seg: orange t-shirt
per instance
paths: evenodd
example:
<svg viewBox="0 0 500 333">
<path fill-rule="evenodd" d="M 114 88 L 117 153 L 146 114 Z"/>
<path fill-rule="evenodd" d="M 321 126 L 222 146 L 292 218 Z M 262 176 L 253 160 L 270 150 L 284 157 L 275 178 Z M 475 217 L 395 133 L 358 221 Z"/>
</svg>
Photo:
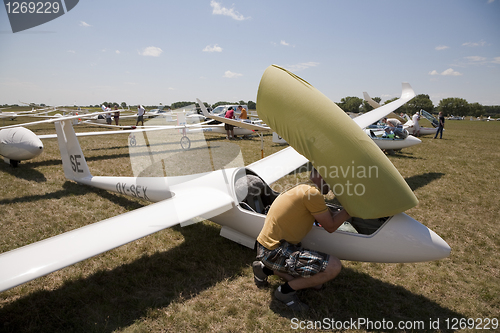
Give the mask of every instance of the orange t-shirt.
<svg viewBox="0 0 500 333">
<path fill-rule="evenodd" d="M 316 187 L 305 184 L 301 184 L 287 191 L 280 194 L 273 203 L 266 217 L 264 226 L 256 240 L 265 247 L 270 250 L 277 248 L 283 239 L 290 243 L 295 244 L 299 243 L 307 234 L 310 231 L 315 220 L 314 215 L 324 212 L 328 210 L 323 196 Z"/>
<path fill-rule="evenodd" d="M 240 119 L 246 119 L 248 118 L 246 109 L 244 108 L 243 108 L 240 115 Z"/>
</svg>

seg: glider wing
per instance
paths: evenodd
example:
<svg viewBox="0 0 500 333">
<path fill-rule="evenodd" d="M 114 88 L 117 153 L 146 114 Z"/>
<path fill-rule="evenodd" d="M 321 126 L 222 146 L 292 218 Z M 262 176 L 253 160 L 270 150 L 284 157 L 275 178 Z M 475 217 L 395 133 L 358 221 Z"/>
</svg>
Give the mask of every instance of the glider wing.
<svg viewBox="0 0 500 333">
<path fill-rule="evenodd" d="M 156 203 L 98 222 L 4 253 L 0 255 L 0 292 L 45 275 L 91 257 L 172 226 L 199 216 L 217 215 L 231 208 L 233 200 L 227 193 L 209 188 L 192 188 L 176 192 L 172 198 Z M 204 202 L 203 205 L 193 204 L 193 202 Z"/>
<path fill-rule="evenodd" d="M 402 94 L 400 98 L 388 104 L 386 104 L 353 119 L 362 129 L 386 116 L 409 101 L 415 97 L 415 93 L 411 87 L 408 83 L 402 83 Z"/>
</svg>

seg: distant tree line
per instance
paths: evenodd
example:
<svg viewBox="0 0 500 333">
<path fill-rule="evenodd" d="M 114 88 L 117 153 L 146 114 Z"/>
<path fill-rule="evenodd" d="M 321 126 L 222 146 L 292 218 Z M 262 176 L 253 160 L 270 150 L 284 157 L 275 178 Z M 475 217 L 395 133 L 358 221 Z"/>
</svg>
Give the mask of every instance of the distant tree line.
<svg viewBox="0 0 500 333">
<path fill-rule="evenodd" d="M 442 111 L 445 116 L 475 116 L 473 117 L 485 116 L 500 117 L 500 105 L 494 106 L 484 106 L 478 103 L 468 103 L 465 99 L 459 98 L 446 98 L 441 100 L 437 106 L 434 106 L 428 94 L 420 94 L 394 112 L 399 113 L 414 114 L 422 109 L 435 114 Z M 337 104 L 343 111 L 352 113 L 367 112 L 373 110 L 372 106 L 362 99 L 358 97 L 349 96 L 343 98 Z M 249 110 L 255 110 L 257 107 L 255 102 L 241 100 L 237 102 L 220 101 L 211 105 L 205 102 L 205 106 L 212 108 L 222 105 L 232 104 L 243 105 L 247 105 Z M 161 106 L 175 110 L 192 104 L 199 105 L 195 102 L 189 101 L 174 102 L 170 105 L 142 105 L 147 109 L 154 109 Z M 98 105 L 89 105 L 97 108 L 103 105 L 113 108 L 116 106 L 126 109 L 128 105 L 124 102 L 119 103 L 106 101 Z M 373 100 L 380 104 L 382 98 L 374 96 Z M 387 104 L 399 98 L 394 98 L 384 102 Z M 128 107 L 136 108 L 138 105 L 131 105 Z M 15 106 L 5 104 L 1 107 Z"/>
<path fill-rule="evenodd" d="M 434 106 L 428 94 L 420 94 L 396 110 L 395 113 L 399 113 L 414 114 L 422 109 L 428 112 L 433 113 L 443 112 L 444 116 L 472 116 L 476 117 L 483 116 L 496 116 L 500 115 L 500 106 L 484 106 L 478 103 L 468 103 L 465 99 L 459 98 L 446 98 L 441 100 L 437 106 Z M 340 103 L 336 104 L 346 112 L 354 112 L 352 113 L 367 112 L 373 110 L 372 106 L 362 99 L 357 97 L 346 97 L 341 99 Z M 371 98 L 380 104 L 381 99 L 380 97 Z M 387 104 L 398 99 L 399 98 L 394 98 L 387 101 L 383 104 Z"/>
<path fill-rule="evenodd" d="M 158 106 L 162 106 L 165 108 L 169 108 L 173 110 L 185 107 L 186 106 L 194 104 L 198 107 L 198 103 L 191 101 L 182 101 L 180 102 L 176 102 L 169 105 L 164 105 L 161 103 L 158 105 L 142 105 L 147 109 L 154 109 L 160 107 Z M 214 108 L 220 105 L 226 105 L 230 104 L 235 105 L 247 105 L 250 110 L 256 110 L 256 103 L 252 101 L 245 102 L 241 100 L 238 102 L 234 102 L 220 101 L 216 103 L 211 105 L 205 102 L 205 106 L 212 108 Z M 127 103 L 125 102 L 120 103 L 114 102 L 108 102 L 106 101 L 98 105 L 93 105 L 95 106 L 90 105 L 90 107 L 101 107 L 101 105 L 108 107 L 114 108 L 116 105 L 123 108 L 127 108 Z M 130 107 L 137 107 L 137 105 L 130 105 Z"/>
</svg>

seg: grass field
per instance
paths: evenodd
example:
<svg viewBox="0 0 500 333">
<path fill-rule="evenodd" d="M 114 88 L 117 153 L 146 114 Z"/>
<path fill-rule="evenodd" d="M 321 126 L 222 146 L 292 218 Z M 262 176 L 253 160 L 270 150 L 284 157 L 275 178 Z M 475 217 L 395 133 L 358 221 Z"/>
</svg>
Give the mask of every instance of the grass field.
<svg viewBox="0 0 500 333">
<path fill-rule="evenodd" d="M 321 291 L 302 291 L 299 296 L 313 308 L 306 314 L 295 314 L 273 299 L 272 292 L 281 282 L 273 277 L 270 288 L 258 289 L 254 286 L 251 266 L 255 253 L 218 235 L 220 226 L 207 221 L 181 228 L 173 227 L 7 291 L 0 293 L 0 332 L 296 332 L 300 322 L 304 326 L 335 321 L 370 320 L 374 326 L 381 323 L 404 323 L 407 328 L 391 331 L 468 331 L 475 332 L 481 322 L 484 328 L 489 319 L 500 318 L 500 230 L 498 226 L 500 209 L 500 122 L 447 121 L 443 141 L 423 136 L 422 143 L 389 158 L 415 192 L 420 204 L 406 212 L 438 233 L 453 248 L 450 257 L 440 261 L 406 264 L 381 264 L 343 261 L 343 271 Z M 42 155 L 15 168 L 0 162 L 0 179 L 2 186 L 0 197 L 0 252 L 5 252 L 30 243 L 144 206 L 147 202 L 80 185 L 64 179 L 57 140 L 44 140 L 45 149 Z M 81 138 L 80 142 L 93 175 L 133 176 L 126 135 L 108 137 Z M 260 140 L 255 138 L 238 142 L 246 165 L 260 158 Z M 264 152 L 268 155 L 284 147 L 273 144 L 270 136 L 266 136 Z M 55 132 L 53 125 L 41 125 L 32 129 L 38 134 Z M 220 135 L 206 135 L 207 142 L 215 146 L 225 141 Z M 386 331 L 364 327 L 350 327 L 349 332 Z M 439 329 L 430 325 L 439 320 Z"/>
</svg>

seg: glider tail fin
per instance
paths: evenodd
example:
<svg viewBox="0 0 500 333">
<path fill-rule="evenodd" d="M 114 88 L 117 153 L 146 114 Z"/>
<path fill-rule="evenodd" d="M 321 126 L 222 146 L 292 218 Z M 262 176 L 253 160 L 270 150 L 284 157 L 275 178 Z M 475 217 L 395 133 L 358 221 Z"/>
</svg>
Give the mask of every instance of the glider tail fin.
<svg viewBox="0 0 500 333">
<path fill-rule="evenodd" d="M 63 164 L 64 173 L 66 178 L 79 182 L 84 182 L 92 177 L 81 148 L 71 123 L 71 120 L 62 120 L 55 122 L 55 125 L 58 141 L 60 151 Z"/>
<path fill-rule="evenodd" d="M 201 100 L 197 99 L 196 99 L 201 109 L 203 114 L 206 118 L 210 118 L 210 115 L 208 111 L 205 106 Z"/>
</svg>

